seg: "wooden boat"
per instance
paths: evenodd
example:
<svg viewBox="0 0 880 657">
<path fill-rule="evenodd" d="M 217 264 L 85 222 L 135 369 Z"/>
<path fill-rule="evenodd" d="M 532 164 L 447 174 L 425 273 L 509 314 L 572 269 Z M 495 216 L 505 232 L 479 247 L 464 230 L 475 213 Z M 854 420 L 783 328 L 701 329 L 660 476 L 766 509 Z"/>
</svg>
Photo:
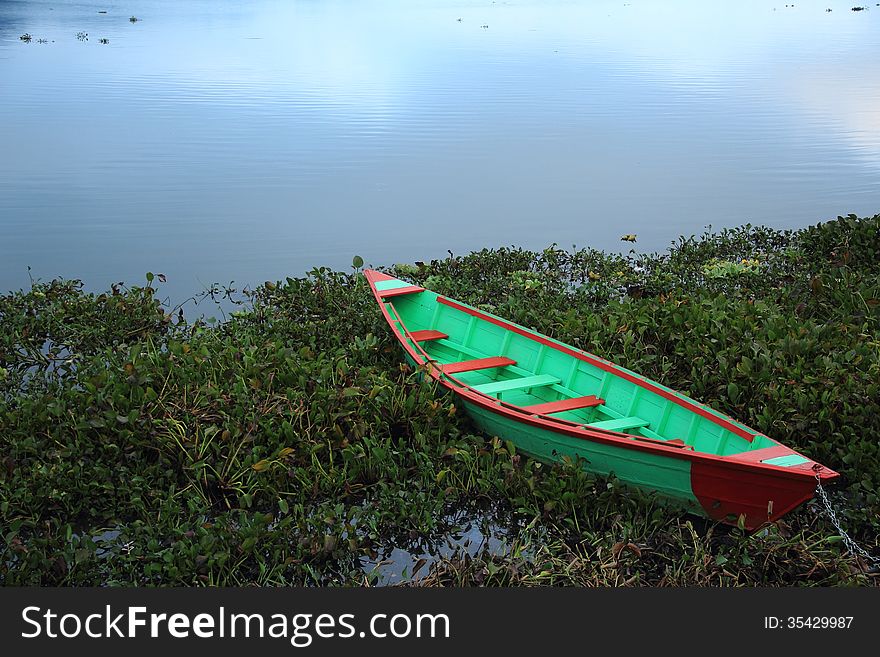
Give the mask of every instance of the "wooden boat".
<svg viewBox="0 0 880 657">
<path fill-rule="evenodd" d="M 818 480 L 824 484 L 840 476 L 836 472 L 709 407 L 610 362 L 470 306 L 374 270 L 365 270 L 365 275 L 385 317 L 409 359 L 457 396 L 465 409 L 483 431 L 513 442 L 521 452 L 547 462 L 565 457 L 581 458 L 586 470 L 604 475 L 612 474 L 627 484 L 653 491 L 684 504 L 690 511 L 753 531 L 779 518 L 812 497 Z"/>
</svg>

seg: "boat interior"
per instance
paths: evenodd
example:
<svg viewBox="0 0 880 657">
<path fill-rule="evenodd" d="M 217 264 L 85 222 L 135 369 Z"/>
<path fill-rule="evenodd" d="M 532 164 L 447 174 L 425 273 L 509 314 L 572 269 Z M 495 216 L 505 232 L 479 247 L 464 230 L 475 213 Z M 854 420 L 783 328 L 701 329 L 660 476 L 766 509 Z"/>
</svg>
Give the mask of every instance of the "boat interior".
<svg viewBox="0 0 880 657">
<path fill-rule="evenodd" d="M 393 321 L 399 324 L 412 340 L 444 373 L 472 389 L 496 399 L 520 412 L 567 424 L 622 433 L 640 441 L 661 442 L 671 447 L 725 456 L 778 446 L 774 441 L 705 406 L 624 369 L 598 359 L 587 361 L 566 352 L 566 346 L 526 331 L 506 326 L 504 321 L 402 281 L 393 279 L 376 282 L 376 286 Z M 785 454 L 762 460 L 773 465 L 794 466 L 809 460 L 788 450 Z"/>
</svg>

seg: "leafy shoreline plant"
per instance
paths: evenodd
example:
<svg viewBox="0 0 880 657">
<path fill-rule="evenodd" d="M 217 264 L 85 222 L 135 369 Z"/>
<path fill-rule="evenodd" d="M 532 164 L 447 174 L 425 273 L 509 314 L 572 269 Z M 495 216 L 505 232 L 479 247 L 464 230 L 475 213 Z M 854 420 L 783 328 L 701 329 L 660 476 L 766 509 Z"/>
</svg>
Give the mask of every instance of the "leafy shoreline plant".
<svg viewBox="0 0 880 657">
<path fill-rule="evenodd" d="M 105 294 L 87 293 L 78 281 L 35 282 L 32 289 L 0 295 L 0 583 L 8 585 L 364 585 L 378 580 L 368 565 L 395 546 L 430 553 L 457 508 L 490 509 L 504 529 L 509 553 L 459 550 L 430 557 L 413 585 L 877 585 L 878 577 L 848 554 L 829 523 L 811 503 L 755 536 L 683 515 L 657 498 L 584 473 L 573 464 L 544 465 L 517 454 L 513 446 L 477 432 L 453 402 L 405 365 L 360 275 L 317 268 L 300 278 L 265 284 L 244 295 L 244 304 L 224 322 L 190 321 L 159 303 L 152 274 L 144 287 L 115 286 Z M 876 555 L 880 502 L 880 215 L 862 219 L 850 216 L 794 232 L 747 226 L 678 240 L 665 254 L 607 254 L 593 250 L 503 248 L 391 268 L 391 272 L 603 356 L 701 400 L 843 473 L 845 479 L 832 496 L 850 533 Z"/>
</svg>

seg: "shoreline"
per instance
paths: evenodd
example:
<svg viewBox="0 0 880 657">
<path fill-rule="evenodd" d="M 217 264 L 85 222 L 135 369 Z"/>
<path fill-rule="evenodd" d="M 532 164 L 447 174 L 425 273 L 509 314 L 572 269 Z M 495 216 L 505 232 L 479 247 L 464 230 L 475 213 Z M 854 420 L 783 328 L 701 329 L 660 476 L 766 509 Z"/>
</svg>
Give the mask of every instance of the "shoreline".
<svg viewBox="0 0 880 657">
<path fill-rule="evenodd" d="M 693 586 L 877 585 L 879 579 L 845 551 L 827 520 L 811 502 L 754 536 L 686 515 L 656 497 L 624 488 L 616 479 L 588 476 L 572 465 L 547 466 L 518 455 L 509 445 L 478 432 L 451 400 L 406 367 L 361 275 L 359 257 L 348 272 L 317 268 L 305 276 L 265 284 L 246 294 L 237 310 L 215 323 L 159 304 L 162 281 L 150 274 L 147 284 L 85 294 L 76 281 L 36 282 L 31 289 L 0 295 L 0 523 L 6 527 L 0 585 L 327 585 L 331 584 Z M 875 555 L 880 518 L 880 255 L 880 215 L 858 219 L 852 215 L 797 231 L 745 226 L 678 241 L 666 254 L 605 253 L 589 249 L 489 249 L 454 258 L 388 267 L 389 272 L 612 360 L 693 397 L 818 460 L 844 475 L 831 497 L 848 532 Z"/>
</svg>

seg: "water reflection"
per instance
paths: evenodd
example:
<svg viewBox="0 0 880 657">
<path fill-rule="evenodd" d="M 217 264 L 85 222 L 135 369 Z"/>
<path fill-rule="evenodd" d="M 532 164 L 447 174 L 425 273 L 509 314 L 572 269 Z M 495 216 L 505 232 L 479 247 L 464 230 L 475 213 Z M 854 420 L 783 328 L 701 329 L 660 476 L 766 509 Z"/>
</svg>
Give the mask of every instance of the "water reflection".
<svg viewBox="0 0 880 657">
<path fill-rule="evenodd" d="M 145 271 L 164 271 L 172 296 L 182 300 L 210 281 L 254 283 L 300 273 L 315 265 L 347 266 L 355 252 L 375 264 L 424 259 L 506 243 L 540 248 L 552 242 L 620 249 L 620 233 L 638 233 L 640 249 L 660 249 L 678 233 L 747 222 L 796 227 L 844 213 L 872 214 L 880 210 L 878 106 L 880 83 L 870 64 L 880 56 L 880 11 L 852 12 L 844 4 L 803 2 L 792 8 L 756 0 L 724 5 L 686 0 L 664 3 L 433 0 L 429 2 L 330 0 L 324 2 L 151 0 L 94 5 L 76 0 L 13 0 L 0 4 L 0 198 L 0 289 L 26 285 L 28 264 L 37 276 L 82 277 L 93 288 L 118 280 L 141 281 Z M 24 32 L 49 43 L 20 42 Z"/>
<path fill-rule="evenodd" d="M 407 541 L 401 546 L 399 541 L 386 540 L 378 549 L 375 558 L 363 557 L 359 561 L 370 585 L 385 586 L 416 582 L 431 575 L 432 568 L 441 561 L 480 556 L 484 558 L 509 554 L 513 545 L 527 539 L 529 532 L 513 525 L 509 518 L 505 519 L 490 511 L 477 512 L 473 510 L 458 509 L 437 520 L 438 524 L 447 528 L 430 540 L 423 537 Z"/>
</svg>

